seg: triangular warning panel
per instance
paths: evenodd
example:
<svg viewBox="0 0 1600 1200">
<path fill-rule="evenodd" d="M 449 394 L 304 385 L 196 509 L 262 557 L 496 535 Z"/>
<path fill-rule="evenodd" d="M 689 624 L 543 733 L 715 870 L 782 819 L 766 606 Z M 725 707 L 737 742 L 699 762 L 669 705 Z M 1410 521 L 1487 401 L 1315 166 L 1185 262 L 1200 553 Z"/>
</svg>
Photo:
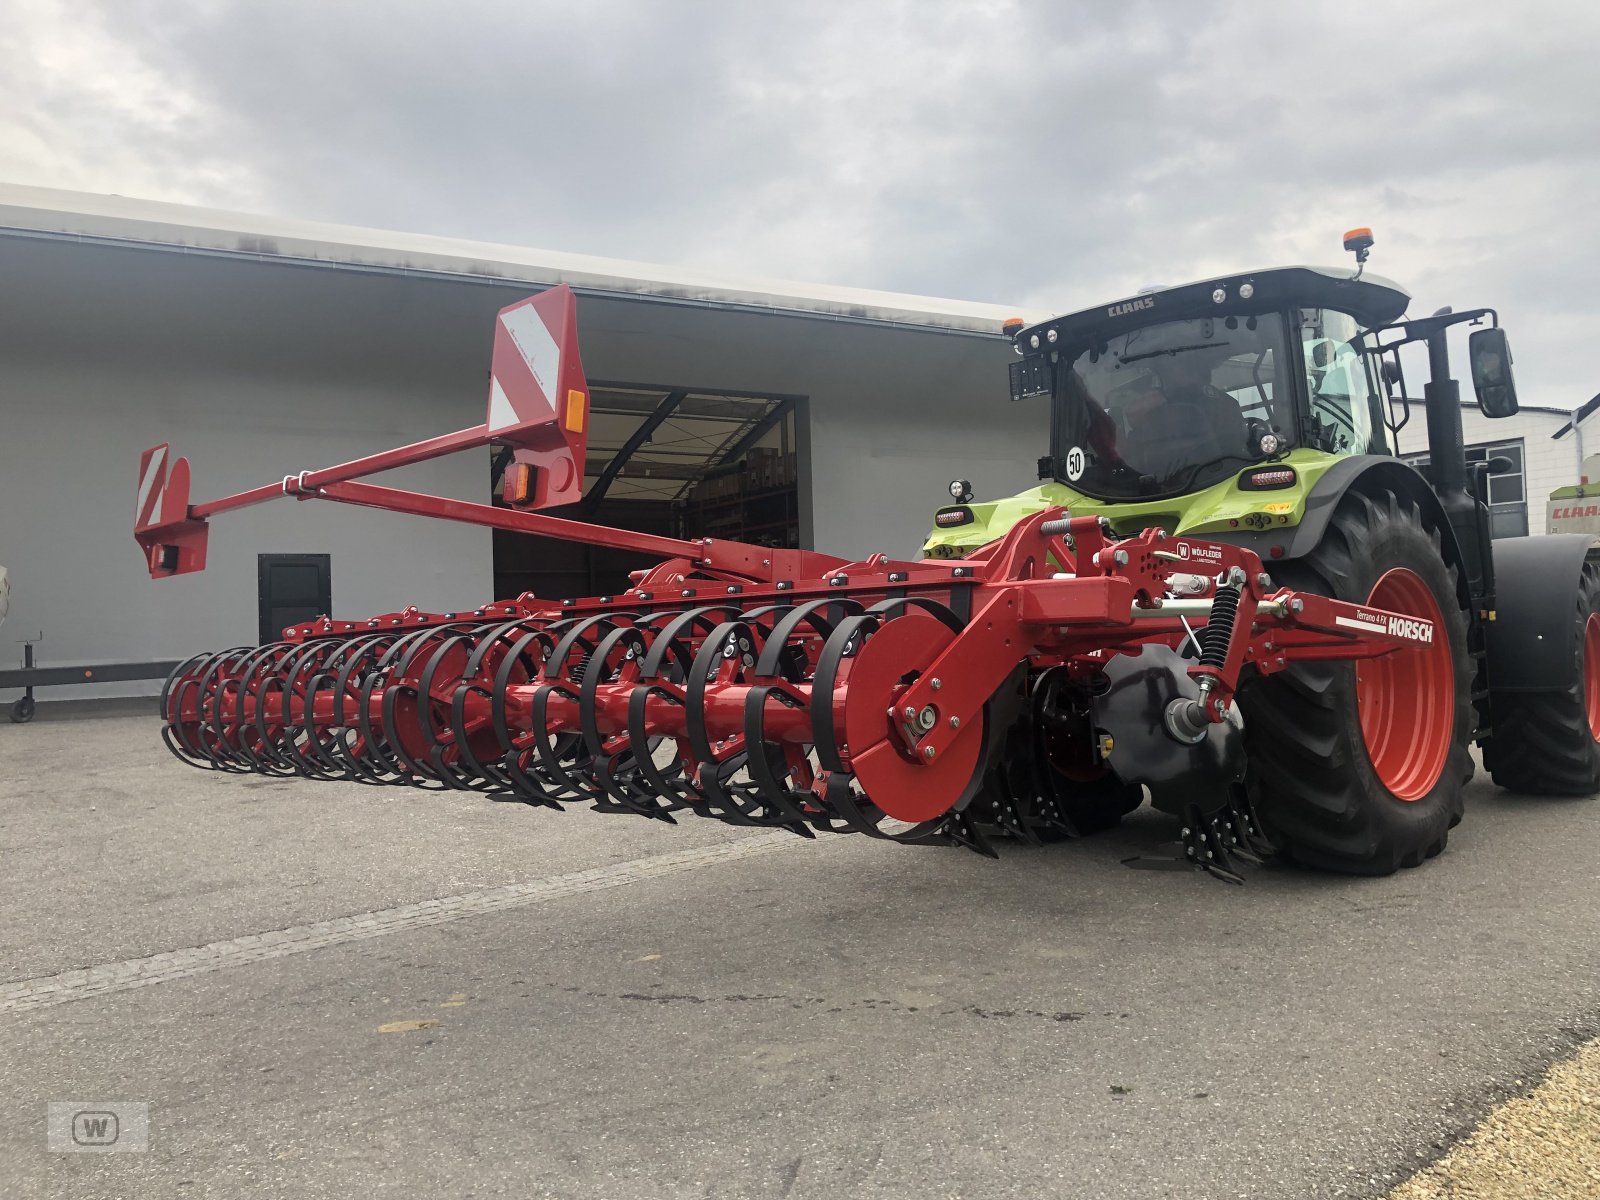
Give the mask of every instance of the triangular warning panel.
<svg viewBox="0 0 1600 1200">
<path fill-rule="evenodd" d="M 516 460 L 535 466 L 535 493 L 530 507 L 538 508 L 571 503 L 581 498 L 586 454 L 589 398 L 577 342 L 575 297 L 569 287 L 562 285 L 503 309 L 497 317 L 486 421 L 491 436 L 516 448 Z"/>
</svg>

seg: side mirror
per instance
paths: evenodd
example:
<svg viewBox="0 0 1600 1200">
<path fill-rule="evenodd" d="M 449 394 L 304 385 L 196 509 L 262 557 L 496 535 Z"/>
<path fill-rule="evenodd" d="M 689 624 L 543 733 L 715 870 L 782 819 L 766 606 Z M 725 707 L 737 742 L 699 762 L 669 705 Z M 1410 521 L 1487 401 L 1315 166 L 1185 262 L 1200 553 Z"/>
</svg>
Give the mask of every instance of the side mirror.
<svg viewBox="0 0 1600 1200">
<path fill-rule="evenodd" d="M 1510 417 L 1518 412 L 1518 402 L 1511 367 L 1512 360 L 1504 328 L 1494 327 L 1474 331 L 1469 337 L 1469 353 L 1473 385 L 1481 411 L 1489 418 Z"/>
</svg>

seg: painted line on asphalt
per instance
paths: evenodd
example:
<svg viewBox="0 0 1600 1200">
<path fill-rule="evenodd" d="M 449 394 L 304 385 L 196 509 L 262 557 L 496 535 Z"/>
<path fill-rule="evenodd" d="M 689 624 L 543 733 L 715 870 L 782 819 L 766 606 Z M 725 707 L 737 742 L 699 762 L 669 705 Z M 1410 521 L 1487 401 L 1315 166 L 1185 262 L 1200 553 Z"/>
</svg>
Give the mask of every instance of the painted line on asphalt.
<svg viewBox="0 0 1600 1200">
<path fill-rule="evenodd" d="M 718 845 L 641 858 L 529 882 L 467 892 L 371 912 L 316 922 L 0 985 L 0 1013 L 28 1011 L 357 941 L 632 884 L 760 855 L 783 848 L 814 844 L 785 831 L 747 836 Z"/>
</svg>

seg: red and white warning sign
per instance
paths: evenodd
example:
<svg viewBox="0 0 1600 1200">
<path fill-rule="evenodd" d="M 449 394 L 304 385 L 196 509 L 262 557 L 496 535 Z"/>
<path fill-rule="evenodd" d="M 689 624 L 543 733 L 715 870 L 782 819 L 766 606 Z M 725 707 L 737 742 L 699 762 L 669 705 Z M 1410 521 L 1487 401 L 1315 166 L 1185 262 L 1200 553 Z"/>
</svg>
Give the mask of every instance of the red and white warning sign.
<svg viewBox="0 0 1600 1200">
<path fill-rule="evenodd" d="M 516 460 L 535 468 L 535 494 L 530 508 L 572 503 L 581 497 L 586 453 L 589 397 L 576 339 L 576 300 L 570 288 L 562 285 L 501 310 L 496 323 L 486 422 L 492 436 L 516 447 Z"/>
</svg>

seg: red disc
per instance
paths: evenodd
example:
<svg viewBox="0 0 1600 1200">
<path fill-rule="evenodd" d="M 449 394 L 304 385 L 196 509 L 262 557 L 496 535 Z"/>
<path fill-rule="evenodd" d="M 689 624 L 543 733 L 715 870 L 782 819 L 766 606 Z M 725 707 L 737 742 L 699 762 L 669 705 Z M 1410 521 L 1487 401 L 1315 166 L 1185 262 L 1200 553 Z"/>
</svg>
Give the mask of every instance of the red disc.
<svg viewBox="0 0 1600 1200">
<path fill-rule="evenodd" d="M 844 690 L 844 732 L 852 770 L 869 800 L 893 819 L 911 822 L 930 820 L 948 811 L 960 798 L 976 769 L 984 741 L 981 716 L 974 713 L 958 736 L 931 761 L 914 752 L 889 712 L 896 709 L 901 694 L 953 641 L 956 634 L 937 618 L 915 610 L 889 621 L 867 639 L 849 666 L 848 677 L 839 681 Z M 936 720 L 947 723 L 949 716 L 940 712 Z"/>
</svg>

